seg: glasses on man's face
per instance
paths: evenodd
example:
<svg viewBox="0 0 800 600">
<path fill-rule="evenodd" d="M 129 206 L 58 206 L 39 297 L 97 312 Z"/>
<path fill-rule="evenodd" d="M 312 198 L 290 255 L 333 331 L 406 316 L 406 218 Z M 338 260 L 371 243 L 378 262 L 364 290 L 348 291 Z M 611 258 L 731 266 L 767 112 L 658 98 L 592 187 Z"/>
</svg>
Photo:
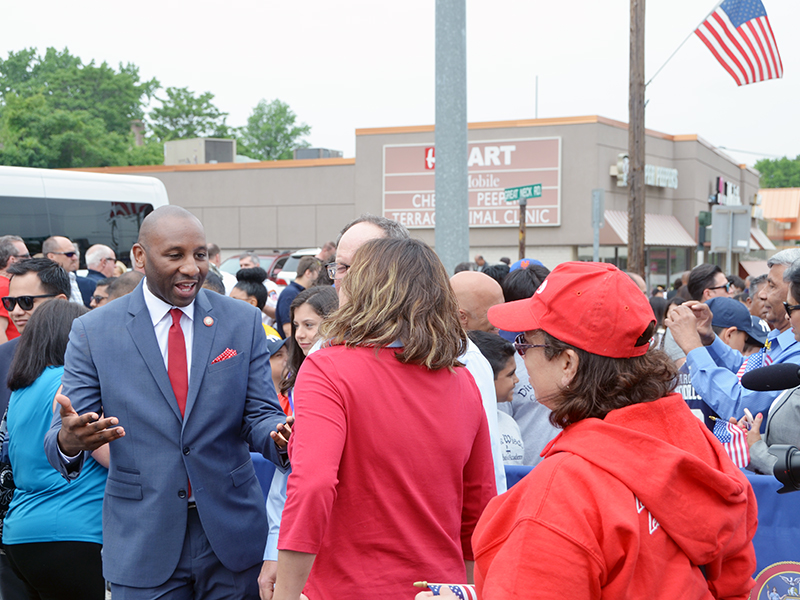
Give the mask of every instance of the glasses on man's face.
<svg viewBox="0 0 800 600">
<path fill-rule="evenodd" d="M 26 253 L 22 254 L 19 254 L 15 255 L 15 258 L 22 260 L 30 259 L 31 257 L 30 253 Z"/>
<path fill-rule="evenodd" d="M 786 302 L 782 302 L 788 316 L 791 317 L 793 311 L 800 309 L 800 304 L 791 305 Z"/>
<path fill-rule="evenodd" d="M 534 348 L 548 348 L 552 346 L 545 344 L 530 344 L 525 342 L 524 334 L 519 334 L 515 339 L 514 346 L 517 351 L 521 357 L 524 357 L 527 350 Z"/>
<path fill-rule="evenodd" d="M 66 252 L 50 252 L 53 254 L 58 254 L 63 255 L 71 259 L 77 256 L 77 253 L 74 251 L 68 251 Z"/>
<path fill-rule="evenodd" d="M 726 292 L 730 292 L 731 283 L 727 282 L 726 284 L 718 286 L 707 288 L 711 290 L 722 289 L 724 288 Z"/>
<path fill-rule="evenodd" d="M 346 265 L 341 263 L 337 263 L 333 262 L 326 265 L 326 270 L 328 275 L 331 279 L 336 280 L 342 279 L 347 272 L 351 265 Z"/>
<path fill-rule="evenodd" d="M 97 304 L 99 304 L 104 301 L 108 298 L 108 296 L 94 295 L 90 298 Z"/>
<path fill-rule="evenodd" d="M 32 309 L 34 305 L 34 299 L 41 298 L 49 298 L 54 297 L 58 294 L 45 294 L 43 295 L 24 296 L 14 297 L 3 297 L 2 299 L 3 307 L 9 312 L 13 311 L 16 305 L 20 306 L 21 310 L 28 311 Z"/>
<path fill-rule="evenodd" d="M 103 258 L 99 261 L 102 263 L 109 262 L 116 262 L 116 260 L 115 258 L 105 257 L 107 258 Z"/>
</svg>

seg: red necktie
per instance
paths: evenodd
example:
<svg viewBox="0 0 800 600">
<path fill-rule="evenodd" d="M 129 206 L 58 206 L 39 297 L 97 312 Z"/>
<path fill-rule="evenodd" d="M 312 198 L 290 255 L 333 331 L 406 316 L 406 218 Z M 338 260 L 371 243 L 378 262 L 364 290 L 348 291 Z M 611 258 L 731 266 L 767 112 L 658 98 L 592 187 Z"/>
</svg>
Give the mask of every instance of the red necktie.
<svg viewBox="0 0 800 600">
<path fill-rule="evenodd" d="M 180 323 L 182 313 L 181 309 L 173 308 L 170 312 L 173 322 L 169 329 L 168 342 L 168 375 L 182 416 L 184 416 L 188 389 L 188 374 L 186 352 L 185 338 Z M 189 496 L 191 496 L 191 483 L 187 482 Z"/>
<path fill-rule="evenodd" d="M 185 340 L 180 321 L 183 312 L 179 309 L 173 307 L 170 311 L 173 321 L 169 329 L 168 342 L 168 375 L 182 416 L 184 415 L 188 390 L 188 375 Z"/>
</svg>

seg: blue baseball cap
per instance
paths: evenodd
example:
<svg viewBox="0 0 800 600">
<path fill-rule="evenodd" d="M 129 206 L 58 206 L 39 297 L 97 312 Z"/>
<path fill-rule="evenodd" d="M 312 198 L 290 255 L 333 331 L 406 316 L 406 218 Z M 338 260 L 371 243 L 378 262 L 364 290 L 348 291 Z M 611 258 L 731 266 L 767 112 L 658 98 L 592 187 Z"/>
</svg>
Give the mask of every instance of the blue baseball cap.
<svg viewBox="0 0 800 600">
<path fill-rule="evenodd" d="M 746 334 L 762 344 L 766 343 L 766 335 L 760 327 L 754 326 L 753 319 L 745 305 L 738 301 L 727 297 L 715 297 L 708 300 L 706 303 L 709 307 L 713 315 L 712 320 L 712 326 L 726 328 L 735 326 L 737 330 L 745 332 Z"/>
<path fill-rule="evenodd" d="M 278 336 L 272 335 L 267 335 L 267 346 L 271 357 L 273 355 L 283 347 L 288 340 L 289 339 L 283 339 Z"/>
<path fill-rule="evenodd" d="M 509 271 L 510 272 L 521 269 L 527 269 L 531 265 L 535 265 L 544 266 L 543 263 L 535 259 L 524 258 L 517 261 L 510 266 Z"/>
</svg>

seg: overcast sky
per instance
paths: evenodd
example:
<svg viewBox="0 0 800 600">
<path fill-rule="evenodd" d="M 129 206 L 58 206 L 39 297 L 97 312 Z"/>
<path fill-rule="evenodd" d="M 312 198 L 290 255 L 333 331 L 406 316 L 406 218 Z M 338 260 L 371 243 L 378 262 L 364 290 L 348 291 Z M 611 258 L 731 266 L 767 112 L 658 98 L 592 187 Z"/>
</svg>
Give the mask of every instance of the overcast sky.
<svg viewBox="0 0 800 600">
<path fill-rule="evenodd" d="M 241 126 L 260 99 L 287 101 L 301 121 L 311 125 L 311 145 L 343 150 L 345 156 L 355 156 L 355 129 L 435 123 L 435 0 L 338 0 L 194 2 L 142 0 L 131 2 L 39 0 L 4 4 L 1 55 L 27 47 L 66 47 L 85 61 L 131 62 L 139 67 L 143 78 L 157 77 L 163 86 L 187 87 L 196 92 L 212 91 L 218 108 L 229 113 L 228 124 Z M 539 0 L 467 0 L 468 117 L 471 122 L 534 118 L 535 114 L 535 76 L 539 76 L 538 117 L 597 115 L 628 121 L 628 0 L 575 0 L 557 3 Z M 784 65 L 784 79 L 739 87 L 694 35 L 647 89 L 646 127 L 671 134 L 698 134 L 742 162 L 753 164 L 760 156 L 800 155 L 800 67 L 796 58 L 800 55 L 800 3 L 796 0 L 764 0 Z M 646 12 L 646 75 L 648 79 L 714 7 L 714 0 L 648 0 Z"/>
</svg>

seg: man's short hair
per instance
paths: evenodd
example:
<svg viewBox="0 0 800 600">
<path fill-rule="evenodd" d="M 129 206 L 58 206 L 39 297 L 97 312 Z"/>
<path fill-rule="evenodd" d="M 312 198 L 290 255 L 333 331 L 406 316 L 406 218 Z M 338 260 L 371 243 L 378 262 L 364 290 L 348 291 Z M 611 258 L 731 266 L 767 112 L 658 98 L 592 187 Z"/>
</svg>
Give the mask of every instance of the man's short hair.
<svg viewBox="0 0 800 600">
<path fill-rule="evenodd" d="M 767 282 L 767 274 L 761 275 L 751 279 L 749 290 L 749 297 L 751 300 L 755 298 L 761 285 Z"/>
<path fill-rule="evenodd" d="M 88 249 L 85 255 L 85 259 L 87 268 L 91 268 L 91 265 L 100 265 L 103 258 L 114 258 L 116 253 L 110 248 L 101 244 L 95 244 Z"/>
<path fill-rule="evenodd" d="M 767 264 L 768 268 L 778 265 L 789 266 L 797 260 L 800 259 L 800 248 L 791 248 L 780 251 L 767 260 Z"/>
<path fill-rule="evenodd" d="M 719 266 L 707 263 L 704 263 L 697 266 L 691 271 L 687 285 L 688 291 L 692 299 L 698 301 L 702 301 L 703 292 L 707 289 L 714 287 L 716 274 L 722 272 Z"/>
<path fill-rule="evenodd" d="M 42 246 L 42 254 L 46 257 L 48 253 L 60 251 L 60 246 L 56 238 L 60 236 L 51 236 L 43 241 Z"/>
<path fill-rule="evenodd" d="M 317 271 L 321 268 L 321 262 L 316 257 L 312 256 L 305 256 L 300 259 L 298 264 L 297 271 L 297 277 L 302 277 L 308 270 Z"/>
<path fill-rule="evenodd" d="M 220 254 L 221 250 L 217 244 L 213 243 L 208 243 L 207 245 L 208 259 L 213 259 Z"/>
<path fill-rule="evenodd" d="M 248 251 L 243 253 L 239 256 L 239 260 L 240 260 L 246 257 L 250 257 L 253 261 L 255 265 L 256 266 L 260 266 L 260 260 L 259 255 L 252 251 Z"/>
<path fill-rule="evenodd" d="M 118 277 L 114 278 L 112 283 L 107 287 L 108 302 L 132 292 L 144 277 L 144 275 L 136 271 L 129 271 Z"/>
<path fill-rule="evenodd" d="M 336 245 L 338 246 L 342 236 L 345 232 L 358 223 L 369 223 L 378 227 L 383 230 L 386 238 L 393 239 L 409 239 L 410 235 L 408 229 L 403 225 L 396 221 L 367 213 L 365 213 L 343 227 L 336 241 Z"/>
<path fill-rule="evenodd" d="M 224 284 L 221 277 L 212 271 L 209 271 L 203 284 L 203 287 L 224 296 L 225 294 L 225 289 Z"/>
<path fill-rule="evenodd" d="M 6 235 L 1 237 L 0 238 L 0 270 L 5 269 L 8 265 L 9 259 L 13 257 L 17 256 L 18 250 L 14 243 L 17 242 L 25 242 L 21 237 L 14 235 Z"/>
<path fill-rule="evenodd" d="M 502 282 L 503 293 L 505 302 L 510 302 L 532 297 L 535 292 L 549 274 L 551 270 L 541 265 L 530 264 L 527 268 L 519 269 L 509 273 Z"/>
<path fill-rule="evenodd" d="M 58 263 L 46 258 L 33 258 L 26 260 L 15 262 L 8 266 L 7 271 L 11 277 L 23 275 L 32 272 L 36 273 L 43 289 L 46 293 L 55 295 L 62 294 L 69 298 L 71 295 L 71 286 L 69 277 L 67 273 Z"/>
<path fill-rule="evenodd" d="M 96 283 L 96 287 L 105 286 L 109 286 L 115 281 L 116 277 L 110 277 L 108 278 L 103 278 L 97 281 Z"/>
</svg>

